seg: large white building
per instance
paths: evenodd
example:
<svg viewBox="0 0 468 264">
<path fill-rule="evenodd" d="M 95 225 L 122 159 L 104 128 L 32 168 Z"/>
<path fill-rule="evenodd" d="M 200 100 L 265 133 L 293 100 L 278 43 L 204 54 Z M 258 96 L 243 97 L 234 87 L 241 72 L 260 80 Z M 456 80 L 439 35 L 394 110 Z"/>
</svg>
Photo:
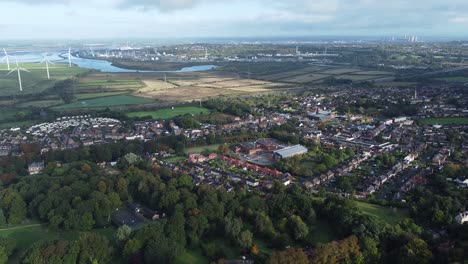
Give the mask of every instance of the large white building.
<svg viewBox="0 0 468 264">
<path fill-rule="evenodd" d="M 304 154 L 308 152 L 308 149 L 305 147 L 301 145 L 295 145 L 293 146 L 285 147 L 285 148 L 274 151 L 275 158 L 281 158 L 279 159 L 292 157 L 294 156 Z"/>
</svg>

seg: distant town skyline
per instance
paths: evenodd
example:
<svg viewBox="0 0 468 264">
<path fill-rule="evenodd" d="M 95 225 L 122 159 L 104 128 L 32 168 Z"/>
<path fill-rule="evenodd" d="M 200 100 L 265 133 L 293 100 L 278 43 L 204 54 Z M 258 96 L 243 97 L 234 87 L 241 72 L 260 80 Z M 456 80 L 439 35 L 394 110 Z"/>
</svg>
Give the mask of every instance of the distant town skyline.
<svg viewBox="0 0 468 264">
<path fill-rule="evenodd" d="M 464 0 L 456 0 L 438 1 L 434 0 L 416 1 L 395 0 L 391 1 L 363 0 L 291 0 L 287 1 L 273 0 L 269 1 L 265 0 L 150 0 L 80 0 L 0 0 L 2 19 L 0 23 L 0 33 L 3 39 L 69 39 L 104 38 L 178 38 L 225 37 L 314 36 L 396 36 L 407 35 L 447 37 L 453 39 L 466 39 L 468 35 L 468 2 Z"/>
</svg>

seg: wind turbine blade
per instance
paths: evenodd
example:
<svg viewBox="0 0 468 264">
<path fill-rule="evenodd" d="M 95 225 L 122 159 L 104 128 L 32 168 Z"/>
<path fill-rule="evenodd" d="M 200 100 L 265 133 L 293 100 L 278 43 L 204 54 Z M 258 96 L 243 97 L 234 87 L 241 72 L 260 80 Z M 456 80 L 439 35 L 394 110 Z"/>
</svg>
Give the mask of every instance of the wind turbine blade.
<svg viewBox="0 0 468 264">
<path fill-rule="evenodd" d="M 22 68 L 20 68 L 18 69 L 26 72 L 31 72 L 29 70 Z"/>
<path fill-rule="evenodd" d="M 8 53 L 7 53 L 5 48 L 3 48 L 3 49 L 5 56 L 3 59 L 6 60 L 7 65 L 7 69 L 10 70 L 10 65 Z"/>
<path fill-rule="evenodd" d="M 5 75 L 8 75 L 17 70 L 18 69 L 14 69 L 12 70 Z"/>
</svg>

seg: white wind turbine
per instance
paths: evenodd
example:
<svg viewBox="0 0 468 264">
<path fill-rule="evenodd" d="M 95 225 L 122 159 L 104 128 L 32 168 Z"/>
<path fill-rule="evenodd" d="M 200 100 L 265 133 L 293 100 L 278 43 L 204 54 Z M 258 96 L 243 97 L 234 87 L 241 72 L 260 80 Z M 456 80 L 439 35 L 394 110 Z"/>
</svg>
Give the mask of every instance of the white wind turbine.
<svg viewBox="0 0 468 264">
<path fill-rule="evenodd" d="M 49 64 L 55 64 L 53 63 L 49 60 L 49 59 L 47 55 L 45 56 L 44 56 L 41 62 L 41 64 L 45 63 L 46 67 L 47 74 L 47 78 L 50 79 Z"/>
<path fill-rule="evenodd" d="M 72 67 L 71 54 L 71 47 L 69 47 L 68 53 L 68 57 L 69 67 L 71 68 Z"/>
<path fill-rule="evenodd" d="M 5 49 L 4 47 L 3 49 L 5 56 L 0 60 L 5 60 L 7 64 L 8 70 L 10 70 L 10 67 L 9 56 L 6 50 Z"/>
<path fill-rule="evenodd" d="M 12 72 L 17 71 L 18 78 L 20 91 L 21 93 L 23 90 L 21 76 L 21 71 L 24 71 L 29 72 L 29 71 L 23 68 L 20 68 L 18 64 L 17 58 L 15 56 L 16 68 L 12 69 L 7 75 L 11 74 Z"/>
</svg>

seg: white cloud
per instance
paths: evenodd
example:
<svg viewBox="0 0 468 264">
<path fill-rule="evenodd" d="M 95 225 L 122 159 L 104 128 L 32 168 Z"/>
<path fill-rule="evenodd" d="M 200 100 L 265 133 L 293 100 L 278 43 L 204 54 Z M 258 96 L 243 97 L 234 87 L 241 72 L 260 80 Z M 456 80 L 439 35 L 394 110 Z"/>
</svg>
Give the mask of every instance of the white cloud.
<svg viewBox="0 0 468 264">
<path fill-rule="evenodd" d="M 455 23 L 468 23 L 468 16 L 463 17 L 459 16 L 460 17 L 455 17 L 450 19 L 449 21 Z"/>
<path fill-rule="evenodd" d="M 302 0 L 0 0 L 3 21 L 9 21 L 8 27 L 3 26 L 2 35 L 24 34 L 28 33 L 28 25 L 30 34 L 51 34 L 60 35 L 64 28 L 79 35 L 86 33 L 86 36 L 103 36 L 103 30 L 107 35 L 124 36 L 145 36 L 146 31 L 155 34 L 176 36 L 195 35 L 204 36 L 255 35 L 334 34 L 358 35 L 411 34 L 436 35 L 441 34 L 467 34 L 465 28 L 468 21 L 468 0 Z"/>
</svg>

